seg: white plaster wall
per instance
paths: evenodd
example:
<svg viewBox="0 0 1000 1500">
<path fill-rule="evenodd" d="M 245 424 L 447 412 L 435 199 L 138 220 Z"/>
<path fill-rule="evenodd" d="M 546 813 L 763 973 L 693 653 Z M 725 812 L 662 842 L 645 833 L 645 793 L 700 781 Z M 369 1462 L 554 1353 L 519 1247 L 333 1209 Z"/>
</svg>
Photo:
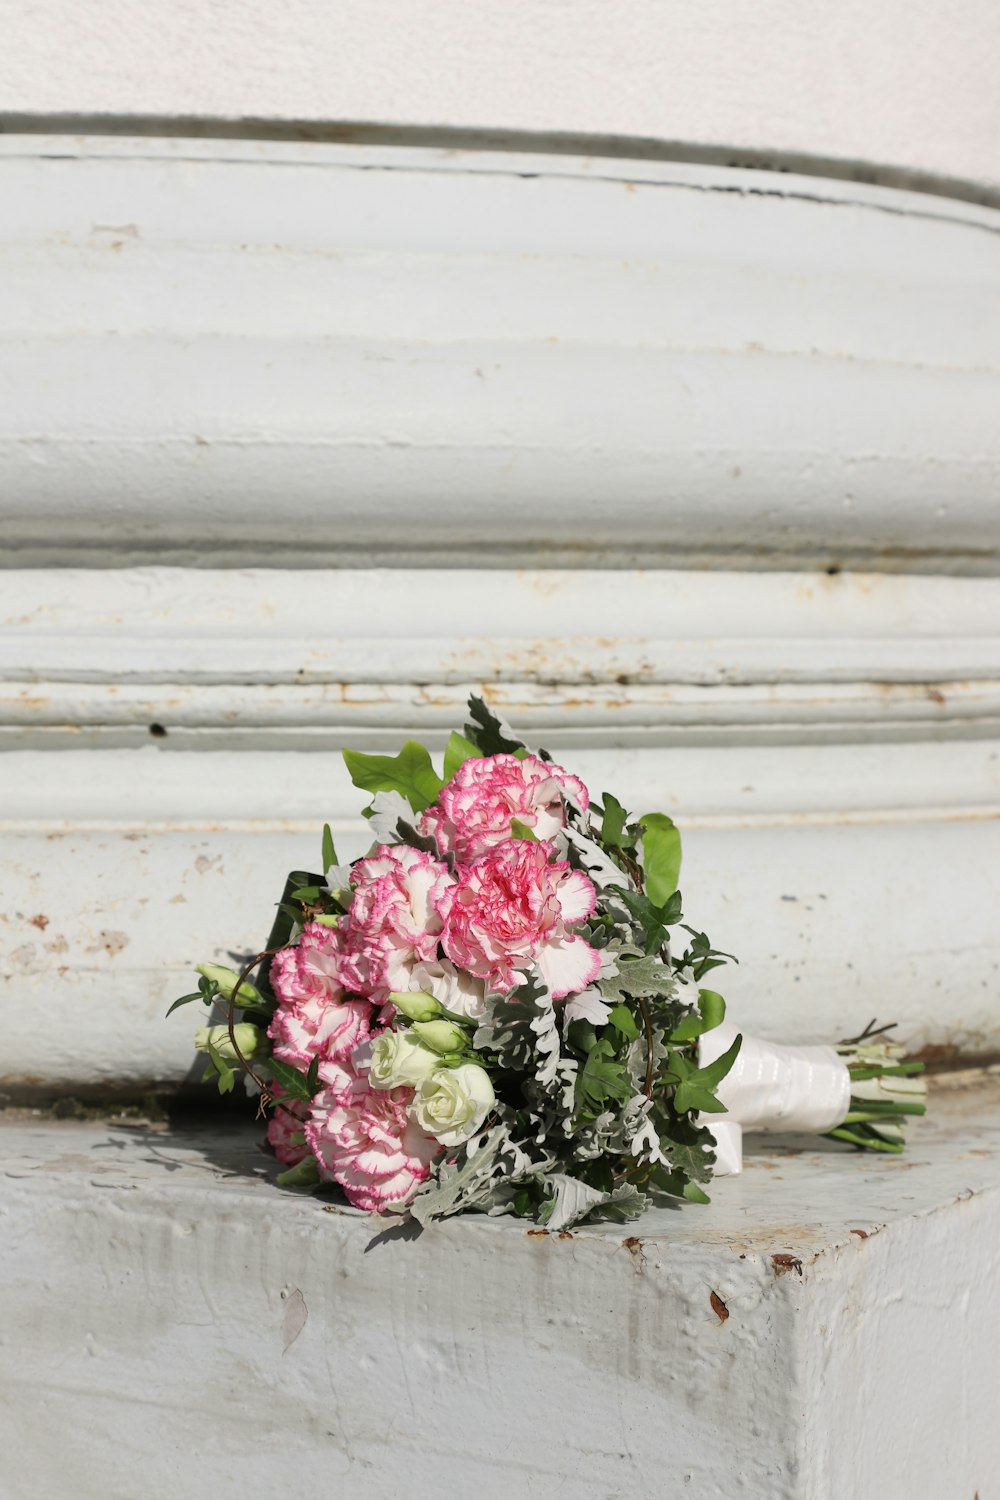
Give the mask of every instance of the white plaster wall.
<svg viewBox="0 0 1000 1500">
<path fill-rule="evenodd" d="M 7 564 L 132 562 L 401 565 L 818 567 L 993 573 L 1000 565 L 1000 211 L 884 188 L 714 167 L 503 153 L 257 142 L 124 141 L 0 136 L 0 514 Z"/>
<path fill-rule="evenodd" d="M 103 0 L 99 6 L 71 0 L 4 0 L 0 7 L 0 111 L 36 114 L 183 115 L 474 127 L 634 136 L 728 148 L 753 156 L 806 155 L 902 168 L 1000 187 L 1000 11 L 991 0 L 967 0 L 959 7 L 940 0 L 843 0 L 722 0 L 702 5 L 683 0 L 399 0 L 220 0 L 208 6 L 196 0 Z"/>
<path fill-rule="evenodd" d="M 331 821 L 342 854 L 361 854 L 368 837 L 338 751 L 342 746 L 393 751 L 410 734 L 441 750 L 448 728 L 462 722 L 468 688 L 482 684 L 502 714 L 600 790 L 611 787 L 635 812 L 664 808 L 684 829 L 686 916 L 742 961 L 717 979 L 741 1023 L 772 1037 L 809 1041 L 858 1033 L 875 1013 L 912 1048 L 980 1055 L 1000 1051 L 998 907 L 1000 892 L 1000 579 L 610 571 L 149 569 L 17 570 L 6 574 L 0 626 L 0 1035 L 0 1086 L 179 1082 L 191 1069 L 191 1011 L 162 1019 L 171 999 L 189 988 L 194 963 L 258 950 L 287 869 L 315 865 L 322 822 Z M 72 1020 L 53 1033 L 37 1023 L 52 1005 Z"/>
</svg>

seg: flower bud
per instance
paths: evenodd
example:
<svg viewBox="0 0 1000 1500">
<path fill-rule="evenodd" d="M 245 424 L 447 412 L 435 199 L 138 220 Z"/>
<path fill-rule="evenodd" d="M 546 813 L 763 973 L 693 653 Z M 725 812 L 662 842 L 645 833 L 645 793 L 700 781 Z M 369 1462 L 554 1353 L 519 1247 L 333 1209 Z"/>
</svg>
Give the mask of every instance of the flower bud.
<svg viewBox="0 0 1000 1500">
<path fill-rule="evenodd" d="M 384 1090 L 400 1086 L 415 1087 L 441 1064 L 437 1053 L 426 1047 L 409 1031 L 397 1032 L 387 1031 L 374 1038 L 367 1046 L 369 1055 L 368 1076 L 371 1087 Z"/>
<path fill-rule="evenodd" d="M 411 1029 L 425 1046 L 431 1048 L 436 1053 L 442 1054 L 465 1051 L 468 1036 L 461 1027 L 452 1022 L 442 1019 L 415 1023 Z"/>
<path fill-rule="evenodd" d="M 231 968 L 212 964 L 201 964 L 196 966 L 199 973 L 204 977 L 215 982 L 222 998 L 226 1001 L 231 1000 L 240 976 Z M 260 993 L 249 978 L 244 978 L 239 987 L 237 1005 L 247 1007 L 262 1003 Z"/>
<path fill-rule="evenodd" d="M 440 1016 L 442 1008 L 441 1003 L 431 994 L 424 992 L 391 992 L 388 1001 L 411 1020 L 419 1022 L 428 1022 Z"/>
<path fill-rule="evenodd" d="M 208 1053 L 211 1046 L 224 1061 L 235 1064 L 239 1062 L 228 1027 L 224 1024 L 210 1027 L 201 1027 L 196 1032 L 194 1042 L 197 1051 Z M 233 1031 L 237 1047 L 244 1058 L 248 1058 L 254 1054 L 262 1040 L 262 1033 L 253 1023 L 241 1022 L 234 1026 Z"/>
</svg>

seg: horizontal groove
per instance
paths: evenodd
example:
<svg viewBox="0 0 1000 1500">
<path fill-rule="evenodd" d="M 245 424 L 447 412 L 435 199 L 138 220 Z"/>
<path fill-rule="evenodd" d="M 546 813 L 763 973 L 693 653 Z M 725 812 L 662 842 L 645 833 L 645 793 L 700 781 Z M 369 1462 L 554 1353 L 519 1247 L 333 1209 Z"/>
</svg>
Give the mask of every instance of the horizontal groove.
<svg viewBox="0 0 1000 1500">
<path fill-rule="evenodd" d="M 406 125 L 344 120 L 225 118 L 191 115 L 28 114 L 0 111 L 0 134 L 36 136 L 88 136 L 214 140 L 233 140 L 405 147 L 459 151 L 590 157 L 710 166 L 816 178 L 883 187 L 992 208 L 1000 207 L 1000 190 L 974 181 L 887 163 L 863 162 L 812 154 L 672 140 L 659 137 L 457 126 Z M 791 189 L 774 188 L 786 196 Z"/>
</svg>

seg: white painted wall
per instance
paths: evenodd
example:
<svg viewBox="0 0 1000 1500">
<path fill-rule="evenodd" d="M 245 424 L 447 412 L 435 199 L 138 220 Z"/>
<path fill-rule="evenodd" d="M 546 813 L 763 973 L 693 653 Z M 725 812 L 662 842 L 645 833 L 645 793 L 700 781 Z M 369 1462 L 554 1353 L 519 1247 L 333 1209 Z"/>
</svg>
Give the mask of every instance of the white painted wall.
<svg viewBox="0 0 1000 1500">
<path fill-rule="evenodd" d="M 712 167 L 481 152 L 236 142 L 96 141 L 0 136 L 0 518 L 12 563 L 116 562 L 590 566 L 835 567 L 960 573 L 997 571 L 1000 432 L 1000 211 L 895 190 Z"/>
<path fill-rule="evenodd" d="M 187 1019 L 159 1019 L 193 961 L 258 945 L 285 868 L 309 860 L 326 817 L 355 853 L 363 832 L 336 751 L 392 745 L 412 731 L 438 743 L 479 684 L 521 728 L 639 807 L 664 806 L 686 827 L 688 911 L 745 960 L 728 985 L 744 1020 L 792 1041 L 854 1033 L 874 1014 L 897 1019 L 909 1044 L 984 1054 L 1000 1047 L 996 911 L 1000 798 L 1000 506 L 1000 211 L 986 203 L 792 172 L 563 152 L 158 136 L 127 137 L 143 114 L 333 119 L 620 134 L 793 150 L 990 180 L 992 12 L 901 11 L 752 14 L 729 5 L 679 16 L 673 6 L 390 8 L 268 9 L 115 8 L 94 14 L 12 11 L 0 73 L 0 112 L 33 130 L 0 135 L 0 562 L 0 816 L 5 839 L 0 954 L 3 1087 L 178 1081 L 190 1067 Z M 123 136 L 74 134 L 47 117 L 97 111 Z M 36 1020 L 54 1002 L 71 1020 L 52 1041 Z"/>
<path fill-rule="evenodd" d="M 741 156 L 810 155 L 966 179 L 993 190 L 1000 188 L 1000 13 L 992 0 L 967 0 L 957 7 L 942 0 L 843 0 L 721 0 L 701 5 L 684 0 L 388 0 L 219 0 L 208 6 L 193 0 L 107 0 L 83 7 L 75 0 L 3 0 L 0 10 L 0 110 L 32 114 L 175 115 L 499 128 L 568 133 L 590 132 L 734 149 Z"/>
</svg>

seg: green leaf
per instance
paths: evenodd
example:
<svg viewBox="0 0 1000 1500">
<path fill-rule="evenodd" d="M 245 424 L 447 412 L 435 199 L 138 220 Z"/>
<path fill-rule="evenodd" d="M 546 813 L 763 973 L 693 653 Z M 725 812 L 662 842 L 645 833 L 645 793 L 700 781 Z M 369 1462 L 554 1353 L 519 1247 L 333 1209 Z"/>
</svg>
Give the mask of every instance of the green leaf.
<svg viewBox="0 0 1000 1500">
<path fill-rule="evenodd" d="M 327 822 L 323 827 L 322 842 L 322 866 L 325 874 L 338 863 L 336 851 L 330 826 Z"/>
<path fill-rule="evenodd" d="M 652 813 L 641 817 L 640 821 L 644 827 L 641 844 L 646 893 L 654 906 L 661 906 L 676 892 L 681 865 L 681 841 L 679 832 L 671 819 L 664 814 Z"/>
<path fill-rule="evenodd" d="M 537 841 L 537 838 L 533 830 L 527 825 L 517 818 L 513 818 L 511 822 L 511 836 L 514 840 L 521 841 Z"/>
<path fill-rule="evenodd" d="M 682 1114 L 690 1112 L 713 1113 L 726 1113 L 726 1107 L 720 1103 L 714 1094 L 708 1088 L 699 1088 L 694 1082 L 683 1082 L 677 1086 L 674 1096 L 674 1106 L 677 1112 Z"/>
<path fill-rule="evenodd" d="M 447 745 L 444 760 L 444 782 L 449 782 L 461 766 L 468 760 L 474 758 L 480 758 L 481 753 L 477 745 L 457 732 L 452 732 Z"/>
<path fill-rule="evenodd" d="M 726 1007 L 723 997 L 716 992 L 703 988 L 699 993 L 699 1007 L 697 1012 L 692 1012 L 685 1016 L 671 1033 L 670 1040 L 676 1042 L 686 1042 L 694 1040 L 718 1026 L 724 1020 Z"/>
<path fill-rule="evenodd" d="M 318 1184 L 320 1180 L 317 1163 L 314 1156 L 310 1155 L 304 1158 L 296 1165 L 286 1169 L 277 1175 L 276 1182 L 280 1187 L 309 1188 Z"/>
<path fill-rule="evenodd" d="M 203 999 L 203 993 L 199 990 L 176 999 L 170 1006 L 165 1014 L 168 1016 L 177 1009 L 189 1003 Z"/>
<path fill-rule="evenodd" d="M 726 1003 L 723 997 L 715 991 L 708 989 L 699 989 L 699 1008 L 704 1024 L 704 1031 L 713 1030 L 724 1021 L 726 1010 Z"/>
<path fill-rule="evenodd" d="M 317 1089 L 310 1086 L 308 1076 L 292 1066 L 278 1060 L 272 1056 L 267 1061 L 267 1067 L 274 1079 L 287 1095 L 309 1103 Z"/>
<path fill-rule="evenodd" d="M 689 1201 L 700 1204 L 709 1204 L 711 1200 L 694 1182 L 686 1182 L 682 1190 L 682 1196 Z"/>
<path fill-rule="evenodd" d="M 312 885 L 299 888 L 295 890 L 291 893 L 291 899 L 303 903 L 312 903 L 316 901 L 320 898 L 322 891 L 319 886 Z"/>
<path fill-rule="evenodd" d="M 698 1111 L 708 1113 L 723 1113 L 726 1109 L 715 1097 L 715 1090 L 733 1066 L 742 1044 L 741 1034 L 722 1055 L 712 1063 L 701 1068 L 685 1066 L 686 1060 L 676 1054 L 672 1059 L 672 1065 L 684 1074 L 674 1093 L 673 1103 L 676 1111 L 681 1114 Z"/>
<path fill-rule="evenodd" d="M 274 921 L 264 947 L 270 951 L 285 947 L 288 943 L 294 924 L 301 921 L 303 914 L 301 909 L 290 905 L 290 893 L 297 889 L 314 885 L 320 887 L 325 877 L 314 872 L 295 870 L 287 876 Z M 273 1000 L 266 967 L 259 972 L 257 982 L 259 988 Z"/>
<path fill-rule="evenodd" d="M 513 737 L 509 727 L 492 712 L 481 698 L 474 695 L 469 698 L 470 722 L 465 725 L 465 736 L 478 747 L 478 753 L 483 756 L 505 753 L 519 754 L 525 748 L 522 743 Z"/>
<path fill-rule="evenodd" d="M 742 1035 L 738 1035 L 729 1048 L 712 1063 L 696 1070 L 692 1077 L 697 1079 L 700 1084 L 715 1088 L 726 1077 L 736 1060 L 742 1044 Z"/>
<path fill-rule="evenodd" d="M 610 1098 L 623 1102 L 631 1098 L 634 1092 L 624 1064 L 614 1057 L 612 1044 L 608 1039 L 601 1039 L 591 1050 L 579 1071 L 576 1082 L 576 1101 L 578 1109 L 590 1107 L 599 1108 Z"/>
<path fill-rule="evenodd" d="M 220 1094 L 231 1092 L 235 1086 L 236 1069 L 225 1059 L 221 1055 L 213 1044 L 209 1042 L 208 1053 L 211 1061 L 218 1076 L 218 1090 Z"/>
<path fill-rule="evenodd" d="M 601 836 L 603 843 L 615 847 L 621 847 L 621 838 L 627 817 L 626 811 L 612 794 L 605 792 L 602 798 L 604 809 Z"/>
<path fill-rule="evenodd" d="M 343 750 L 343 757 L 354 784 L 363 790 L 370 792 L 398 792 L 404 796 L 416 813 L 422 812 L 435 801 L 443 785 L 442 780 L 434 770 L 428 751 L 415 741 L 408 740 L 397 757 L 370 755 L 350 750 Z"/>
<path fill-rule="evenodd" d="M 629 1041 L 636 1041 L 640 1034 L 640 1030 L 630 1010 L 626 1005 L 619 1003 L 612 1008 L 608 1017 L 609 1022 L 619 1034 Z"/>
</svg>

